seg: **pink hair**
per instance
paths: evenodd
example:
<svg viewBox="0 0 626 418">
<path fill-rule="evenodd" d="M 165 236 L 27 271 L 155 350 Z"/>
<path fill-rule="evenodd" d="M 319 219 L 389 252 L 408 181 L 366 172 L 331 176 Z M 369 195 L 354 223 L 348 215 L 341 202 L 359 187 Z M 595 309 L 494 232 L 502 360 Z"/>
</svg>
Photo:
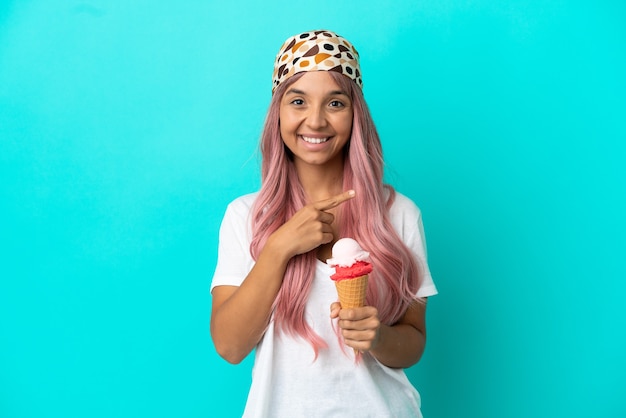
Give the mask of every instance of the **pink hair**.
<svg viewBox="0 0 626 418">
<path fill-rule="evenodd" d="M 377 308 L 381 322 L 391 325 L 399 320 L 415 297 L 421 283 L 422 276 L 416 259 L 395 231 L 390 221 L 388 213 L 395 197 L 395 191 L 391 186 L 383 184 L 383 168 L 384 164 L 380 139 L 361 90 L 352 80 L 343 75 L 329 71 L 338 86 L 352 98 L 353 112 L 353 125 L 351 138 L 345 151 L 343 183 L 344 190 L 355 189 L 356 196 L 340 206 L 342 224 L 338 225 L 342 237 L 353 237 L 369 252 L 375 269 L 370 275 L 367 297 L 368 304 Z M 261 189 L 252 211 L 252 229 L 253 237 L 250 248 L 252 256 L 256 259 L 270 235 L 292 217 L 295 212 L 307 204 L 304 193 L 288 150 L 281 139 L 279 125 L 280 100 L 288 87 L 302 75 L 298 74 L 280 84 L 272 98 L 266 119 L 260 145 L 262 156 L 262 182 Z M 299 336 L 310 342 L 317 357 L 318 349 L 327 347 L 326 342 L 313 331 L 305 320 L 304 311 L 315 272 L 316 252 L 312 251 L 290 259 L 281 288 L 274 303 L 274 321 L 283 331 L 292 336 Z"/>
</svg>

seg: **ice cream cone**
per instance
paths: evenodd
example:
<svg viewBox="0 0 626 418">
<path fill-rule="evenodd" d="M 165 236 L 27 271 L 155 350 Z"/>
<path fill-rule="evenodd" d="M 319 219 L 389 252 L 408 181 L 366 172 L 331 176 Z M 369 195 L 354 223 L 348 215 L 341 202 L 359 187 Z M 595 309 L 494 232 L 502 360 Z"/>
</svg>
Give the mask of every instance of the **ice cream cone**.
<svg viewBox="0 0 626 418">
<path fill-rule="evenodd" d="M 365 306 L 365 302 L 368 279 L 368 275 L 364 275 L 349 279 L 342 280 L 334 282 L 336 287 L 342 309 L 346 309 Z M 356 348 L 353 349 L 355 356 L 358 356 L 359 352 Z"/>
<path fill-rule="evenodd" d="M 342 309 L 347 309 L 365 306 L 365 302 L 368 279 L 368 275 L 363 275 L 354 278 L 335 281 L 335 284 Z"/>
<path fill-rule="evenodd" d="M 341 238 L 333 245 L 332 252 L 332 258 L 328 259 L 326 263 L 335 268 L 335 273 L 330 278 L 334 280 L 340 303 L 342 309 L 351 309 L 366 306 L 365 300 L 367 291 L 368 275 L 372 270 L 372 266 L 370 262 L 369 253 L 361 248 L 357 241 L 351 238 Z M 359 358 L 359 351 L 355 347 L 354 352 L 357 359 Z"/>
</svg>

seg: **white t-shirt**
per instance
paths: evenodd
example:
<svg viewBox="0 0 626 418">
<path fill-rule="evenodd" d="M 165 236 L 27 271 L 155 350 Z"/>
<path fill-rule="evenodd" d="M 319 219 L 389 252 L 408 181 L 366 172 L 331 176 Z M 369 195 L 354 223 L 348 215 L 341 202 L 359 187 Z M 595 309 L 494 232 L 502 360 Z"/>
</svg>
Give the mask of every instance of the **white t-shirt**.
<svg viewBox="0 0 626 418">
<path fill-rule="evenodd" d="M 395 369 L 384 366 L 371 355 L 365 354 L 360 362 L 355 363 L 353 350 L 340 343 L 329 316 L 331 303 L 338 300 L 334 283 L 329 277 L 335 270 L 321 261 L 317 261 L 314 281 L 305 310 L 308 323 L 328 344 L 328 349 L 321 349 L 316 360 L 311 345 L 305 340 L 288 336 L 276 329 L 272 320 L 256 350 L 252 383 L 243 417 L 327 418 L 366 417 L 421 417 L 419 394 L 409 381 L 403 369 Z M 236 198 L 227 208 L 220 230 L 218 260 L 211 288 L 222 285 L 240 286 L 255 262 L 249 252 L 251 237 L 250 212 L 257 193 Z M 423 283 L 417 294 L 420 298 L 438 294 L 426 262 L 426 251 L 420 211 L 412 201 L 400 193 L 396 193 L 396 198 L 390 210 L 391 222 L 403 241 L 414 253 L 423 268 Z"/>
</svg>

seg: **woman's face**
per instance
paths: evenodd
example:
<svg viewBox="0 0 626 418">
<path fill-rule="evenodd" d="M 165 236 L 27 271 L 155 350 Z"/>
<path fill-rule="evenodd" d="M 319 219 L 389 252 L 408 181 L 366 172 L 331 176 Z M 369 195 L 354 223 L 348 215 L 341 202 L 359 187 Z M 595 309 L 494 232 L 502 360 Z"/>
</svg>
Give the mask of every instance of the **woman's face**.
<svg viewBox="0 0 626 418">
<path fill-rule="evenodd" d="M 342 91 L 327 71 L 314 71 L 305 73 L 288 88 L 280 102 L 280 130 L 283 141 L 292 153 L 296 164 L 323 165 L 335 162 L 343 158 L 342 150 L 350 138 L 353 118 L 352 102 L 346 91 Z"/>
</svg>

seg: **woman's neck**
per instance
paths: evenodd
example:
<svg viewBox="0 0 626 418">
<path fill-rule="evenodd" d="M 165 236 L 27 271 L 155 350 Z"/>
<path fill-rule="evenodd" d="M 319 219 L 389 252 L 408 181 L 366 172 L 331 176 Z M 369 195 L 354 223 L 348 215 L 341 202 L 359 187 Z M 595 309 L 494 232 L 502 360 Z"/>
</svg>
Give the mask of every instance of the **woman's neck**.
<svg viewBox="0 0 626 418">
<path fill-rule="evenodd" d="M 322 166 L 310 165 L 305 166 L 301 165 L 296 167 L 299 179 L 307 198 L 308 202 L 314 202 L 329 198 L 342 192 L 343 190 L 343 163 L 332 166 L 326 165 Z"/>
</svg>

